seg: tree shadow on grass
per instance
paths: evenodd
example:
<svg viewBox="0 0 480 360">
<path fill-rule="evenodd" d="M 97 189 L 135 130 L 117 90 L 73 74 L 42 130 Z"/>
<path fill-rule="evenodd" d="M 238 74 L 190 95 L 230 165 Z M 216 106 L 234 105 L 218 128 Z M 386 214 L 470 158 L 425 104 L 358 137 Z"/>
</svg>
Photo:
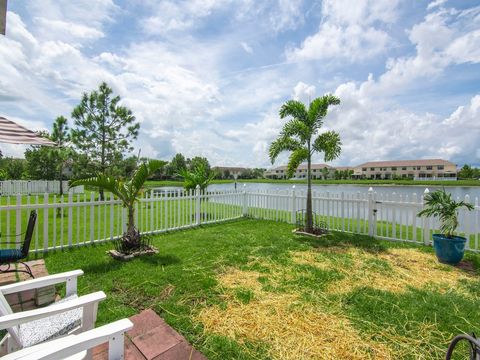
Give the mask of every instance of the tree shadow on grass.
<svg viewBox="0 0 480 360">
<path fill-rule="evenodd" d="M 167 254 L 165 255 L 156 254 L 154 255 L 141 256 L 136 259 L 136 260 L 140 261 L 154 265 L 159 266 L 159 265 L 164 266 L 172 265 L 181 263 L 181 259 L 176 256 Z"/>
</svg>

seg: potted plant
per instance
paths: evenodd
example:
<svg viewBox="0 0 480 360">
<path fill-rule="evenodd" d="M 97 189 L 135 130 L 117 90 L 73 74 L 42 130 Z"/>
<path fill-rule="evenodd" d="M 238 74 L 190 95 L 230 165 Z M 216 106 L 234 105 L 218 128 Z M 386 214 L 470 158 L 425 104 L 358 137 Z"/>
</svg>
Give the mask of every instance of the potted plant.
<svg viewBox="0 0 480 360">
<path fill-rule="evenodd" d="M 474 208 L 471 204 L 460 201 L 458 202 L 452 199 L 452 195 L 448 193 L 443 189 L 425 195 L 424 200 L 424 209 L 418 213 L 418 216 L 434 217 L 438 217 L 440 221 L 440 228 L 441 234 L 433 234 L 433 243 L 436 255 L 439 261 L 447 264 L 456 265 L 462 260 L 464 253 L 466 241 L 465 237 L 453 235 L 459 225 L 458 218 L 458 209 L 465 208 L 472 211 Z"/>
<path fill-rule="evenodd" d="M 150 245 L 147 237 L 142 236 L 136 227 L 134 221 L 135 202 L 139 201 L 139 196 L 146 180 L 157 170 L 163 166 L 165 162 L 157 160 L 150 160 L 149 162 L 140 164 L 136 169 L 131 179 L 126 182 L 114 177 L 100 174 L 91 178 L 74 180 L 70 182 L 70 187 L 81 185 L 96 187 L 109 191 L 115 195 L 122 203 L 123 207 L 127 208 L 128 216 L 126 231 L 116 245 L 116 249 L 108 252 L 115 258 L 127 260 L 139 255 L 159 252 L 154 247 Z"/>
</svg>

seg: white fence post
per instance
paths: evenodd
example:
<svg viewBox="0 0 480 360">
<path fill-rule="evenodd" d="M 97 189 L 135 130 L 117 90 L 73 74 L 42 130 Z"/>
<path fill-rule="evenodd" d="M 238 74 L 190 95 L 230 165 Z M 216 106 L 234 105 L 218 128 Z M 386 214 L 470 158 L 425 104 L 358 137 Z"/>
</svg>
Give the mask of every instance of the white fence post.
<svg viewBox="0 0 480 360">
<path fill-rule="evenodd" d="M 21 236 L 21 210 L 22 196 L 19 194 L 17 194 L 16 199 L 16 235 L 15 239 L 16 243 L 16 247 L 14 247 L 18 249 L 20 248 Z"/>
<path fill-rule="evenodd" d="M 368 224 L 369 222 L 368 234 L 369 236 L 374 237 L 376 234 L 376 219 L 377 213 L 375 197 L 373 188 L 371 186 L 368 191 Z"/>
<path fill-rule="evenodd" d="M 195 191 L 195 198 L 196 202 L 195 213 L 195 217 L 196 225 L 200 225 L 201 213 L 201 194 L 200 187 L 201 186 L 197 185 Z"/>
<path fill-rule="evenodd" d="M 72 234 L 73 228 L 72 229 L 73 217 L 73 190 L 69 189 L 68 196 L 68 246 L 72 248 L 73 243 L 72 238 L 73 238 Z M 62 220 L 63 222 L 63 217 Z"/>
<path fill-rule="evenodd" d="M 425 245 L 429 245 L 430 243 L 430 218 L 424 216 L 423 219 L 423 241 Z M 425 206 L 425 196 L 429 194 L 429 190 L 427 187 L 424 192 L 424 194 L 422 198 L 422 210 Z"/>
<path fill-rule="evenodd" d="M 43 219 L 44 223 L 43 232 L 44 239 L 43 250 L 46 253 L 48 250 L 48 241 L 49 243 L 48 232 L 49 214 L 48 207 L 49 197 L 48 193 L 44 193 L 44 215 Z"/>
<path fill-rule="evenodd" d="M 295 185 L 292 186 L 291 197 L 291 222 L 292 224 L 296 224 L 296 200 Z"/>
<path fill-rule="evenodd" d="M 246 184 L 243 184 L 243 215 L 244 217 L 248 216 L 248 201 L 246 189 Z"/>
</svg>

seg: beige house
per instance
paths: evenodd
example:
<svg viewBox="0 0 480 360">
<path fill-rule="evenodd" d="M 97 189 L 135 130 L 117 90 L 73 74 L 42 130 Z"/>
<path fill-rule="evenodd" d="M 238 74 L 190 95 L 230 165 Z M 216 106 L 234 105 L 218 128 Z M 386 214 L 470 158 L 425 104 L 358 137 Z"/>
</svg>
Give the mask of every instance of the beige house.
<svg viewBox="0 0 480 360">
<path fill-rule="evenodd" d="M 287 179 L 287 166 L 280 166 L 267 170 L 264 174 L 265 178 L 276 179 Z M 312 179 L 322 179 L 324 176 L 324 168 L 328 169 L 330 173 L 333 168 L 328 165 L 324 164 L 311 164 Z M 307 164 L 301 164 L 297 169 L 292 178 L 293 179 L 303 179 L 307 177 Z"/>
<path fill-rule="evenodd" d="M 442 159 L 423 159 L 421 160 L 380 161 L 368 162 L 364 163 L 355 167 L 353 177 L 361 179 L 382 179 L 403 178 L 408 178 L 416 180 L 457 180 L 457 169 L 456 164 Z"/>
</svg>

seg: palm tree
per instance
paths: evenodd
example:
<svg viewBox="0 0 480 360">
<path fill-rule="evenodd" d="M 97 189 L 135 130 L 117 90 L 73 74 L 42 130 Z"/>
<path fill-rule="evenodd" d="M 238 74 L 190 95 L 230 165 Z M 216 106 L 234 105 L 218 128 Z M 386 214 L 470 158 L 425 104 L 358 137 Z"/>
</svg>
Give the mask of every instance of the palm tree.
<svg viewBox="0 0 480 360">
<path fill-rule="evenodd" d="M 438 217 L 440 221 L 440 230 L 443 235 L 448 238 L 452 238 L 459 224 L 458 219 L 458 209 L 465 208 L 468 210 L 474 210 L 474 205 L 461 201 L 458 202 L 452 199 L 452 195 L 444 190 L 438 190 L 432 193 L 427 194 L 424 198 L 425 204 L 424 209 L 418 213 L 418 216 L 434 217 Z"/>
<path fill-rule="evenodd" d="M 127 208 L 128 213 L 127 228 L 126 232 L 122 235 L 121 246 L 122 252 L 127 253 L 142 247 L 140 232 L 136 229 L 134 221 L 134 208 L 135 202 L 139 200 L 139 196 L 146 180 L 156 171 L 167 163 L 159 160 L 150 160 L 150 161 L 139 165 L 136 169 L 131 179 L 127 181 L 123 181 L 112 176 L 100 174 L 95 177 L 83 179 L 74 180 L 70 182 L 70 187 L 81 185 L 96 187 L 109 191 L 117 197 L 122 203 L 123 207 Z"/>
<path fill-rule="evenodd" d="M 325 162 L 332 161 L 340 155 L 341 149 L 341 143 L 339 134 L 334 131 L 328 131 L 318 134 L 319 129 L 323 126 L 323 120 L 327 114 L 329 105 L 338 105 L 341 101 L 333 95 L 326 95 L 313 100 L 307 109 L 303 103 L 295 100 L 289 100 L 282 106 L 279 112 L 280 118 L 292 117 L 284 126 L 279 137 L 270 144 L 269 151 L 269 156 L 273 164 L 280 153 L 284 151 L 291 151 L 287 168 L 287 177 L 291 178 L 299 165 L 303 162 L 307 161 L 307 195 L 305 231 L 311 233 L 313 232 L 312 200 L 311 193 L 311 159 L 314 152 L 324 153 Z"/>
<path fill-rule="evenodd" d="M 205 190 L 210 182 L 215 178 L 215 174 L 207 165 L 201 162 L 196 165 L 190 170 L 184 169 L 180 171 L 179 175 L 184 178 L 184 186 L 185 190 L 192 190 L 196 189 L 197 184 L 201 191 Z"/>
</svg>

